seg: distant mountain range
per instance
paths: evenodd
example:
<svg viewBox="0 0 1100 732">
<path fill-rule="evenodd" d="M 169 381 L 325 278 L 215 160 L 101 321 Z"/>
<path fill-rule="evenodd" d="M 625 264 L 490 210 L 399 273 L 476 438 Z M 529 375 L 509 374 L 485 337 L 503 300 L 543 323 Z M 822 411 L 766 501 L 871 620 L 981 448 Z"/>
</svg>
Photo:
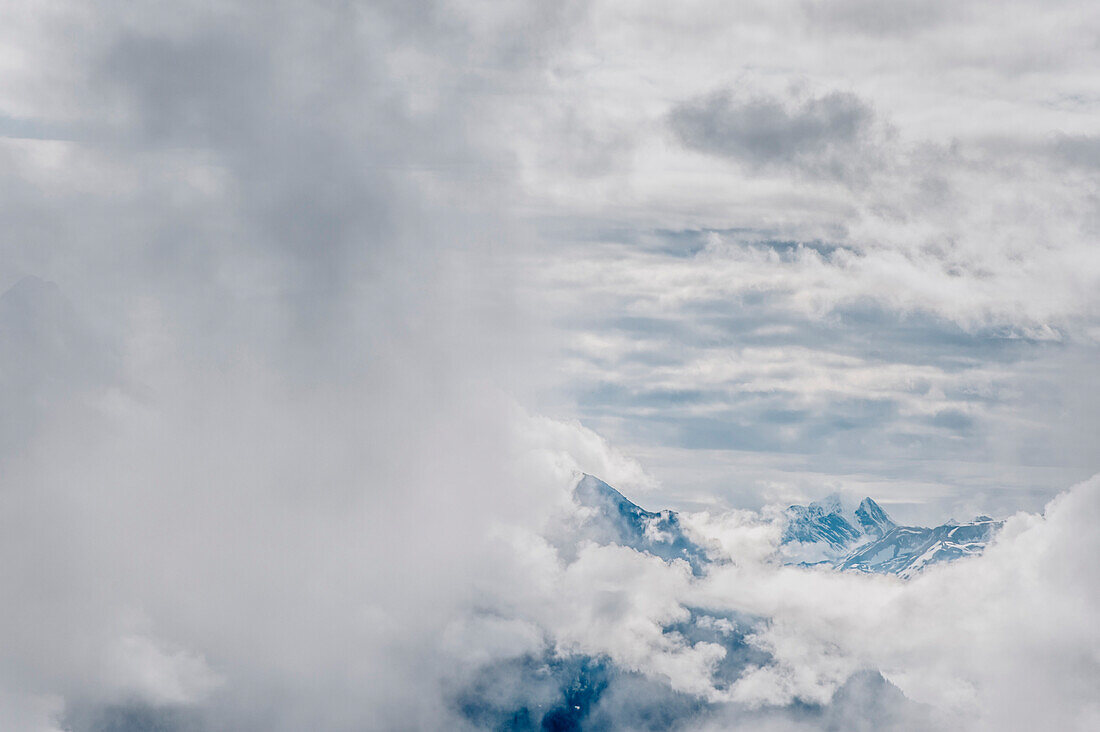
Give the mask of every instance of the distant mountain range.
<svg viewBox="0 0 1100 732">
<path fill-rule="evenodd" d="M 723 710 L 737 704 L 703 699 L 634 670 L 618 666 L 606 656 L 595 656 L 551 648 L 484 664 L 466 686 L 455 690 L 452 702 L 472 728 L 513 732 L 628 729 L 643 732 L 685 728 L 684 719 L 709 728 L 729 728 Z M 965 525 L 948 524 L 934 529 L 899 526 L 869 497 L 853 508 L 834 495 L 822 501 L 787 509 L 779 560 L 791 565 L 818 564 L 838 570 L 885 572 L 908 577 L 926 565 L 978 552 L 1000 524 L 984 518 Z M 580 509 L 547 536 L 568 563 L 587 542 L 631 548 L 669 562 L 684 561 L 697 576 L 727 559 L 711 553 L 690 532 L 676 511 L 646 511 L 598 478 L 586 474 L 576 484 L 573 496 Z M 912 701 L 875 669 L 865 669 L 852 675 L 825 704 L 800 699 L 777 716 L 771 708 L 737 708 L 736 720 L 752 729 L 890 730 L 932 728 L 934 722 L 925 706 Z M 750 669 L 759 669 L 776 661 L 770 650 L 751 640 L 769 623 L 764 616 L 685 605 L 686 611 L 661 628 L 679 643 L 719 645 L 725 652 L 710 671 L 715 688 L 730 689 Z"/>
<path fill-rule="evenodd" d="M 807 505 L 792 505 L 785 512 L 785 526 L 779 549 L 780 558 L 787 564 L 828 566 L 836 569 L 891 574 L 907 579 L 913 577 L 929 565 L 980 554 L 1004 523 L 985 516 L 979 516 L 966 523 L 949 522 L 933 528 L 899 525 L 869 496 L 854 506 L 836 494 Z M 710 560 L 705 549 L 687 535 L 675 511 L 652 512 L 642 509 L 606 483 L 591 475 L 584 475 L 575 487 L 574 496 L 578 503 L 589 510 L 583 529 L 587 538 L 601 544 L 617 544 L 648 553 L 666 560 L 681 559 L 689 564 L 696 575 L 701 574 Z"/>
<path fill-rule="evenodd" d="M 806 506 L 792 505 L 786 511 L 787 522 L 780 548 L 781 553 L 790 563 L 809 564 L 827 564 L 838 569 L 894 574 L 903 578 L 910 578 L 932 564 L 980 554 L 1004 523 L 985 516 L 979 516 L 966 523 L 950 522 L 933 528 L 897 525 L 882 508 L 869 497 L 850 510 L 841 497 L 835 494 Z"/>
</svg>

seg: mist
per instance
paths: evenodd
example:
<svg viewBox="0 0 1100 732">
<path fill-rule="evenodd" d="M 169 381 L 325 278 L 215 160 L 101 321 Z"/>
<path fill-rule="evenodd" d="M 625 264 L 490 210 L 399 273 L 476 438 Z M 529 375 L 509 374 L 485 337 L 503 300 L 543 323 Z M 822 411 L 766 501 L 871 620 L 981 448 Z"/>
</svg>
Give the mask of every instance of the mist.
<svg viewBox="0 0 1100 732">
<path fill-rule="evenodd" d="M 0 579 L 0 727 L 21 732 L 517 729 L 997 729 L 1047 726 L 1086 730 L 1100 725 L 1097 544 L 1100 413 L 1093 392 L 1099 318 L 1092 17 L 1086 4 L 915 6 L 889 13 L 857 3 L 693 3 L 668 13 L 617 3 L 343 2 L 77 3 L 6 3 L 0 45 Z M 835 492 L 874 496 L 904 521 L 936 524 L 989 511 L 1006 523 L 982 556 L 936 566 L 911 580 L 783 563 L 783 507 Z M 693 564 L 614 541 L 574 490 L 588 473 L 650 510 L 672 509 L 706 563 Z"/>
</svg>

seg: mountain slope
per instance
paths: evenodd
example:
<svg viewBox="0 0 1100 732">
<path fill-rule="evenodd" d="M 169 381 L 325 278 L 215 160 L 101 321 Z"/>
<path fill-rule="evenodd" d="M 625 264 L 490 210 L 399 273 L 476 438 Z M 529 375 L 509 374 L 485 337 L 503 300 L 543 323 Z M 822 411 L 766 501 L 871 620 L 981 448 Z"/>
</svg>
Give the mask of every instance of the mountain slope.
<svg viewBox="0 0 1100 732">
<path fill-rule="evenodd" d="M 838 495 L 833 494 L 818 502 L 813 502 L 806 506 L 792 505 L 786 511 L 787 522 L 782 541 L 791 554 L 808 563 L 837 559 L 849 552 L 853 547 L 881 537 L 897 526 L 882 508 L 870 498 L 866 498 L 854 508 Z"/>
<path fill-rule="evenodd" d="M 914 527 L 895 527 L 878 540 L 854 550 L 838 564 L 838 569 L 853 569 L 863 571 L 893 573 L 905 578 L 913 576 L 931 564 L 980 554 L 995 535 L 1003 523 L 986 517 L 978 517 L 974 521 L 963 524 L 946 524 L 934 528 Z"/>
<path fill-rule="evenodd" d="M 865 498 L 854 511 L 847 511 L 841 497 L 834 495 L 806 506 L 792 505 L 786 510 L 787 524 L 781 544 L 781 552 L 790 564 L 829 564 L 838 569 L 893 574 L 906 578 L 913 576 L 931 564 L 979 554 L 994 537 L 1003 523 L 982 515 L 965 524 L 949 523 L 932 528 L 897 525 L 881 507 L 870 498 Z"/>
<path fill-rule="evenodd" d="M 930 565 L 980 554 L 1003 524 L 984 515 L 962 524 L 951 522 L 933 528 L 899 525 L 869 496 L 857 504 L 835 494 L 807 505 L 791 505 L 784 513 L 786 523 L 778 552 L 785 563 L 795 565 L 824 565 L 840 570 L 893 574 L 903 578 L 914 576 Z M 651 554 L 666 561 L 683 560 L 690 565 L 694 574 L 701 575 L 710 561 L 704 549 L 687 535 L 676 512 L 668 510 L 653 512 L 641 508 L 605 482 L 591 475 L 583 475 L 574 489 L 574 500 L 585 509 L 579 531 L 570 541 L 586 539 L 602 545 L 620 545 Z"/>
<path fill-rule="evenodd" d="M 687 537 L 675 512 L 668 510 L 653 512 L 642 509 L 609 485 L 593 476 L 585 474 L 574 489 L 574 498 L 583 507 L 593 509 L 584 526 L 586 537 L 600 544 L 616 544 L 652 554 L 667 561 L 681 559 L 688 562 L 695 574 L 700 574 L 708 561 L 705 551 Z"/>
</svg>

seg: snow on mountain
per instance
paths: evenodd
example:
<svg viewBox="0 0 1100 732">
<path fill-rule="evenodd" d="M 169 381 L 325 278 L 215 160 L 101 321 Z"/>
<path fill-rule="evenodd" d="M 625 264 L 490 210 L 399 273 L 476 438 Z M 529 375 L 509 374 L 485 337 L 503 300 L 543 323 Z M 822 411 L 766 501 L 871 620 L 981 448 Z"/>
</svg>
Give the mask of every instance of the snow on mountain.
<svg viewBox="0 0 1100 732">
<path fill-rule="evenodd" d="M 897 525 L 881 507 L 870 498 L 865 498 L 856 509 L 849 511 L 840 497 L 834 495 L 805 506 L 792 505 L 785 511 L 788 523 L 781 543 L 780 552 L 790 564 L 829 564 L 838 569 L 895 574 L 904 578 L 912 577 L 931 564 L 979 554 L 993 538 L 1003 523 L 986 516 L 979 516 L 967 523 L 949 522 L 933 528 Z"/>
<path fill-rule="evenodd" d="M 933 528 L 899 525 L 869 496 L 857 504 L 841 496 L 834 494 L 806 505 L 792 505 L 784 513 L 786 524 L 779 547 L 780 558 L 787 564 L 828 566 L 841 570 L 894 574 L 903 578 L 913 577 L 929 565 L 980 554 L 1004 523 L 984 515 L 969 522 L 960 523 L 953 520 Z M 686 534 L 676 512 L 668 510 L 653 512 L 640 508 L 608 484 L 590 475 L 583 475 L 574 490 L 574 499 L 584 510 L 580 537 L 604 545 L 615 544 L 651 554 L 667 561 L 679 559 L 687 562 L 697 576 L 710 561 L 705 551 Z"/>
<path fill-rule="evenodd" d="M 1002 522 L 983 516 L 964 524 L 945 524 L 934 528 L 914 527 L 896 527 L 877 540 L 854 550 L 838 564 L 838 568 L 883 573 L 892 573 L 905 578 L 912 577 L 931 564 L 980 554 L 1002 526 Z"/>
<path fill-rule="evenodd" d="M 897 526 L 884 510 L 870 498 L 866 496 L 860 504 L 855 513 L 864 534 L 882 536 Z"/>
<path fill-rule="evenodd" d="M 470 684 L 457 690 L 453 702 L 473 728 L 507 730 L 638 729 L 665 730 L 684 718 L 699 722 L 712 714 L 717 721 L 734 703 L 696 697 L 617 664 L 605 655 L 593 656 L 549 646 L 542 650 L 496 659 L 480 669 Z M 826 565 L 839 570 L 894 572 L 906 578 L 926 565 L 979 551 L 998 525 L 984 516 L 968 524 L 948 524 L 932 529 L 899 526 L 870 497 L 855 505 L 836 495 L 805 506 L 793 506 L 787 511 L 783 550 L 797 544 L 805 550 L 815 548 L 834 557 Z M 686 561 L 698 576 L 722 558 L 709 556 L 687 533 L 676 511 L 646 511 L 595 476 L 583 475 L 573 489 L 576 511 L 549 538 L 564 553 L 587 542 L 628 547 L 668 561 Z M 791 707 L 799 728 L 832 730 L 873 729 L 865 720 L 876 720 L 875 729 L 928 729 L 933 724 L 929 709 L 910 700 L 878 671 L 867 669 L 852 674 L 825 703 L 800 699 Z M 687 612 L 662 625 L 661 632 L 677 643 L 719 645 L 724 651 L 709 673 L 716 688 L 730 690 L 749 673 L 773 666 L 777 662 L 770 648 L 754 640 L 770 622 L 767 617 L 705 607 L 684 606 Z M 751 723 L 759 711 L 738 709 L 737 719 Z"/>
<path fill-rule="evenodd" d="M 695 574 L 700 574 L 708 559 L 704 550 L 687 537 L 675 512 L 668 510 L 653 512 L 642 509 L 609 485 L 595 477 L 585 474 L 574 489 L 574 499 L 583 507 L 590 509 L 584 527 L 585 537 L 600 544 L 616 544 L 654 555 L 668 561 L 679 559 L 688 562 Z"/>
</svg>

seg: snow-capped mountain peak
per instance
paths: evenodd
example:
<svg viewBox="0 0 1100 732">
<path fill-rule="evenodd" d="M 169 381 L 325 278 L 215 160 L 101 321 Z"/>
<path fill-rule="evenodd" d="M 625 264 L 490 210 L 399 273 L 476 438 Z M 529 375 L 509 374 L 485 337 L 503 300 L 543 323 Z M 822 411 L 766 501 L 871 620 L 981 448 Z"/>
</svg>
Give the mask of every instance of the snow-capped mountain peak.
<svg viewBox="0 0 1100 732">
<path fill-rule="evenodd" d="M 778 553 L 786 564 L 813 565 L 821 564 L 835 569 L 894 574 L 904 578 L 912 577 L 929 565 L 980 554 L 1004 523 L 983 515 L 965 523 L 949 522 L 933 528 L 899 525 L 870 496 L 855 504 L 837 493 L 805 505 L 792 505 L 785 510 L 786 522 Z M 642 509 L 606 483 L 590 475 L 582 475 L 574 490 L 574 501 L 586 511 L 574 538 L 629 547 L 669 561 L 685 560 L 698 576 L 711 561 L 704 549 L 687 535 L 676 512 L 668 510 L 655 512 Z"/>
<path fill-rule="evenodd" d="M 862 530 L 866 534 L 881 536 L 894 528 L 896 524 L 885 511 L 871 497 L 865 497 L 861 502 L 855 512 L 856 517 Z"/>
<path fill-rule="evenodd" d="M 695 573 L 700 573 L 707 559 L 704 549 L 693 542 L 685 533 L 675 512 L 667 509 L 656 512 L 647 511 L 632 502 L 611 486 L 596 477 L 584 474 L 574 489 L 574 499 L 580 506 L 592 510 L 583 527 L 583 536 L 599 544 L 616 544 L 645 552 L 669 561 L 678 559 L 686 561 Z"/>
<path fill-rule="evenodd" d="M 788 521 L 783 540 L 784 553 L 793 561 L 808 563 L 837 560 L 849 553 L 854 547 L 862 545 L 881 537 L 897 525 L 873 499 L 866 497 L 858 505 L 836 493 L 804 506 L 792 505 L 785 511 Z"/>
<path fill-rule="evenodd" d="M 966 524 L 951 521 L 933 528 L 897 525 L 873 499 L 865 498 L 849 518 L 843 508 L 843 501 L 834 495 L 820 501 L 803 506 L 790 506 L 786 512 L 788 523 L 781 545 L 781 553 L 790 564 L 829 564 L 837 568 L 882 573 L 892 573 L 904 577 L 911 577 L 929 564 L 980 554 L 1003 523 L 983 515 Z"/>
</svg>

